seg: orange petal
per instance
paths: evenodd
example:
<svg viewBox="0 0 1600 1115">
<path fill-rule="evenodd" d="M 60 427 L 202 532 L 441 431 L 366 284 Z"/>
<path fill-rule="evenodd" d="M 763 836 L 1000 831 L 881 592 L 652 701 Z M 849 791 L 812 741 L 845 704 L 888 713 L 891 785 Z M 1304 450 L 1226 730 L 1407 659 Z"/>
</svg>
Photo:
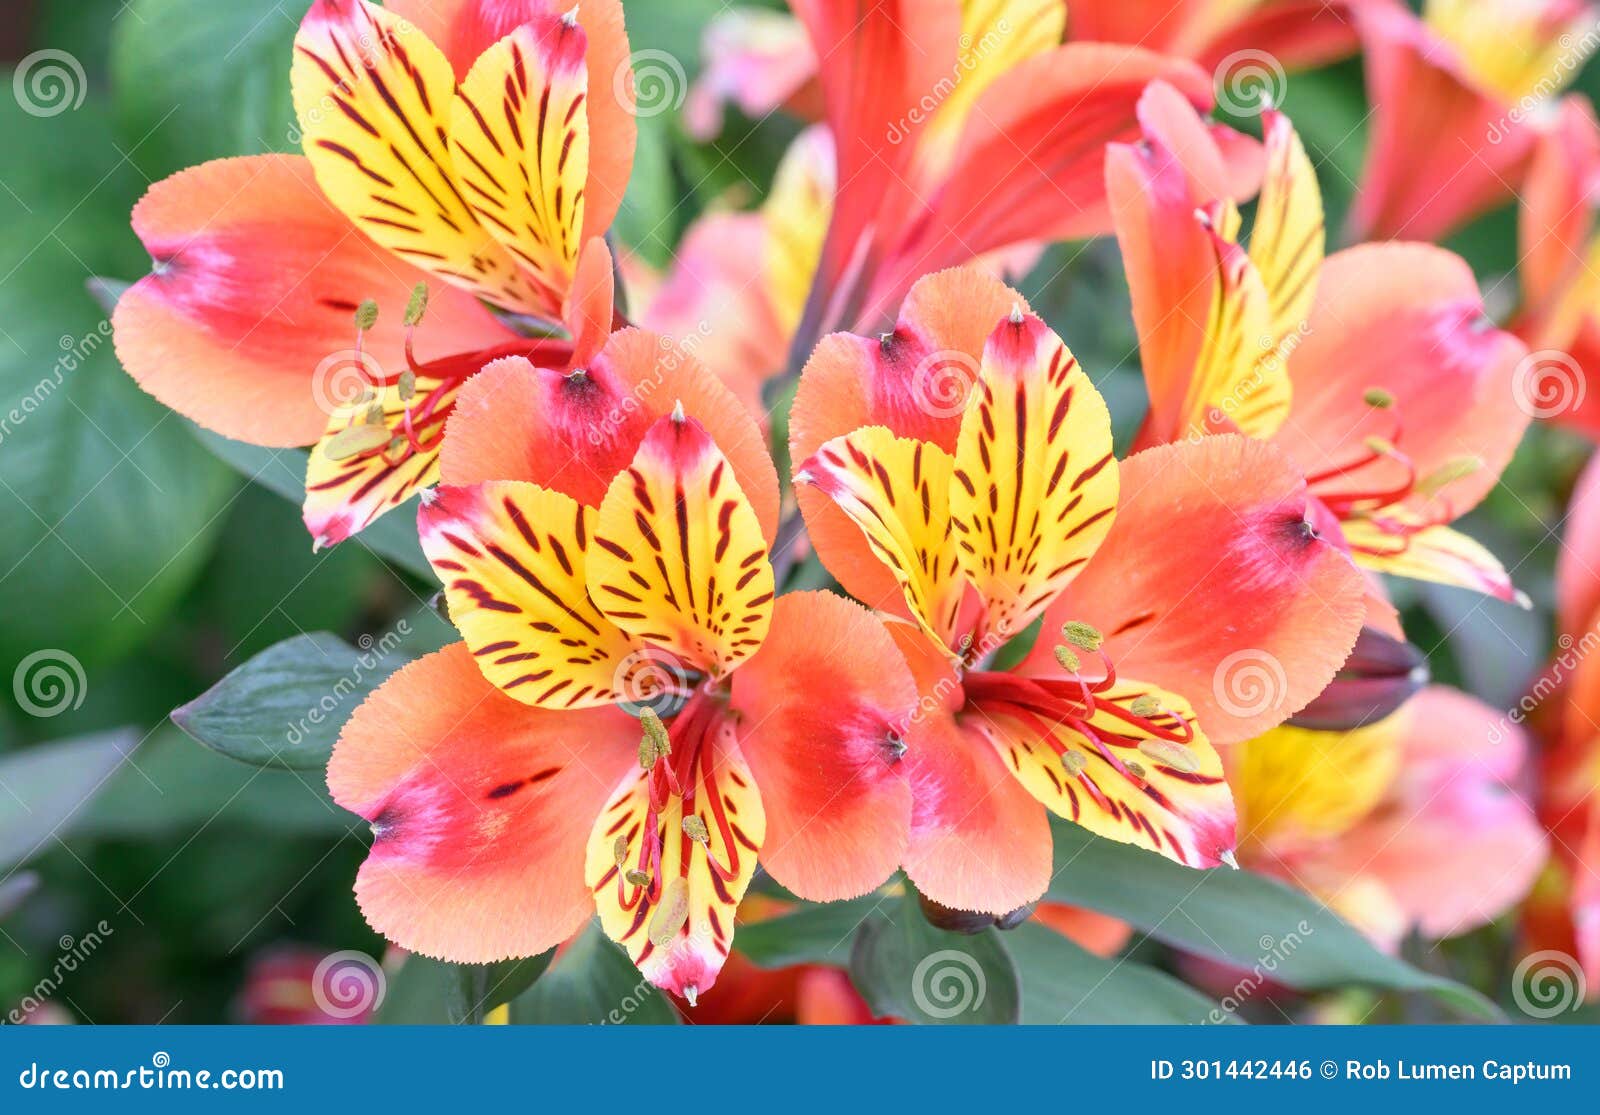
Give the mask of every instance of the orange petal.
<svg viewBox="0 0 1600 1115">
<path fill-rule="evenodd" d="M 621 711 L 552 712 L 528 708 L 498 692 L 481 674 L 464 645 L 456 644 L 403 667 L 359 707 L 344 728 L 329 764 L 328 784 L 335 801 L 373 823 L 374 843 L 356 881 L 356 897 L 374 929 L 410 951 L 465 964 L 538 954 L 571 936 L 592 916 L 594 905 L 583 877 L 584 848 L 594 819 L 637 750 L 637 721 Z"/>
<path fill-rule="evenodd" d="M 903 625 L 891 629 L 914 674 L 920 700 L 910 719 L 904 763 L 913 791 L 911 830 L 903 867 L 920 892 L 947 908 L 1003 915 L 1041 897 L 1050 881 L 1053 847 L 1046 811 L 1006 769 L 998 755 L 968 723 L 957 723 L 956 714 L 964 702 L 960 681 L 946 658 L 922 635 Z"/>
<path fill-rule="evenodd" d="M 390 0 L 385 6 L 418 27 L 448 58 L 458 81 L 465 81 L 473 65 L 490 48 L 528 22 L 554 18 L 575 10 L 578 22 L 587 37 L 587 69 L 591 76 L 585 105 L 590 143 L 583 241 L 602 235 L 614 221 L 631 171 L 637 128 L 633 109 L 630 48 L 621 0 Z"/>
<path fill-rule="evenodd" d="M 1097 709 L 1087 722 L 1094 739 L 1077 726 L 1049 720 L 1007 704 L 979 699 L 971 717 L 974 730 L 989 742 L 1023 785 L 1053 812 L 1104 837 L 1142 847 L 1192 867 L 1217 867 L 1235 847 L 1235 808 L 1219 757 L 1195 721 L 1194 712 L 1182 697 L 1124 677 L 1095 698 Z M 1138 703 L 1154 701 L 1157 712 L 1132 711 Z"/>
<path fill-rule="evenodd" d="M 1015 306 L 1027 309 L 1026 301 L 998 280 L 973 268 L 964 268 L 926 276 L 912 288 L 894 331 L 874 339 L 839 333 L 823 339 L 806 364 L 791 413 L 790 446 L 792 461 L 805 462 L 826 442 L 865 426 L 884 425 L 898 436 L 930 442 L 953 455 L 962 417 L 977 379 L 984 345 L 995 325 Z M 898 582 L 872 553 L 858 526 L 820 492 L 801 486 L 796 492 L 812 543 L 824 564 L 850 594 L 870 606 L 899 608 L 902 595 Z"/>
<path fill-rule="evenodd" d="M 448 426 L 441 466 L 444 482 L 462 484 L 499 479 L 523 479 L 564 493 L 597 508 L 613 478 L 628 466 L 650 426 L 681 402 L 686 413 L 701 421 L 733 465 L 734 475 L 755 508 L 766 538 L 774 537 L 778 519 L 777 479 L 763 433 L 747 410 L 696 356 L 658 334 L 626 328 L 611 335 L 601 353 L 581 369 L 558 369 L 515 358 L 491 364 L 464 386 Z"/>
<path fill-rule="evenodd" d="M 995 328 L 984 349 L 976 402 L 963 416 L 950 492 L 950 521 L 961 566 L 987 606 L 984 634 L 1015 635 L 1041 613 L 1088 561 L 1112 527 L 1118 496 L 1118 467 L 1114 456 L 1109 413 L 1102 398 L 1060 339 L 1040 319 L 1016 310 Z"/>
<path fill-rule="evenodd" d="M 545 305 L 512 258 L 473 217 L 446 143 L 455 80 L 446 57 L 421 32 L 392 12 L 361 0 L 318 0 L 304 18 L 296 37 L 291 80 L 304 151 L 326 196 L 378 244 L 451 283 L 509 309 L 538 313 Z"/>
<path fill-rule="evenodd" d="M 942 646 L 954 648 L 967 582 L 961 570 L 956 540 L 952 533 L 949 504 L 954 461 L 935 444 L 894 436 L 888 428 L 874 425 L 829 442 L 796 470 L 794 483 L 810 485 L 827 495 L 863 532 L 874 555 L 889 568 L 901 587 L 909 613 L 929 637 Z"/>
<path fill-rule="evenodd" d="M 677 413 L 657 421 L 645 436 L 630 467 L 613 481 L 596 517 L 596 544 L 587 571 L 590 596 L 605 616 L 628 633 L 681 656 L 690 668 L 707 670 L 713 677 L 722 677 L 755 652 L 765 638 L 771 618 L 775 583 L 760 523 L 723 453 L 697 419 Z"/>
<path fill-rule="evenodd" d="M 519 481 L 502 481 L 464 487 L 440 487 L 419 511 L 418 526 L 423 548 L 443 584 L 451 618 L 487 678 L 500 689 L 530 706 L 565 709 L 611 704 L 628 697 L 629 665 L 644 648 L 601 615 L 587 595 L 585 579 L 596 512 L 564 494 Z"/>
<path fill-rule="evenodd" d="M 765 808 L 768 835 L 761 859 L 774 878 L 798 896 L 815 901 L 833 901 L 865 894 L 893 874 L 905 851 L 912 796 L 900 764 L 906 722 L 916 698 L 912 677 L 885 626 L 859 605 L 823 591 L 784 594 L 774 608 L 771 638 L 733 677 L 731 707 L 742 716 L 741 742 Z"/>
<path fill-rule="evenodd" d="M 614 321 L 614 271 L 612 254 L 604 239 L 597 237 L 587 242 L 582 251 L 563 315 L 573 336 L 573 365 L 584 366 L 592 362 L 608 341 Z"/>
<path fill-rule="evenodd" d="M 1592 458 L 1581 473 L 1568 501 L 1566 519 L 1562 527 L 1561 546 L 1556 559 L 1557 631 L 1571 633 L 1590 627 L 1600 609 L 1600 458 Z"/>
<path fill-rule="evenodd" d="M 1122 496 L 1113 528 L 1100 549 L 1045 617 L 1045 631 L 1072 620 L 1089 623 L 1105 635 L 1105 648 L 1119 675 L 1139 678 L 1182 697 L 1193 707 L 1208 738 L 1220 745 L 1256 735 L 1298 711 L 1325 687 L 1353 647 L 1364 615 L 1364 581 L 1347 556 L 1308 525 L 1309 504 L 1303 480 L 1290 461 L 1270 444 L 1226 434 L 1150 449 L 1127 458 L 1121 466 Z M 1059 674 L 1049 640 L 1042 639 L 1025 664 L 1025 672 Z"/>
<path fill-rule="evenodd" d="M 668 796 L 663 807 L 653 809 L 647 774 L 636 769 L 623 776 L 593 827 L 587 846 L 585 873 L 606 934 L 625 948 L 648 980 L 693 1002 L 699 991 L 712 987 L 731 948 L 736 910 L 756 869 L 757 855 L 767 837 L 762 795 L 757 789 L 731 723 L 724 719 L 696 750 L 693 765 L 677 775 L 685 794 Z M 645 833 L 653 819 L 660 859 L 649 863 Z M 693 824 L 696 817 L 706 842 L 694 840 L 684 823 Z M 643 886 L 625 877 L 630 870 L 654 877 Z"/>
<path fill-rule="evenodd" d="M 412 288 L 428 275 L 374 247 L 324 198 L 304 157 L 264 155 L 212 161 L 180 172 L 153 185 L 133 211 L 133 227 L 154 262 L 153 270 L 123 294 L 113 317 L 119 360 L 142 386 L 165 404 L 226 436 L 271 446 L 306 445 L 318 439 L 327 427 L 329 382 L 354 366 L 355 310 L 367 298 L 378 303 L 381 313 L 363 343 L 368 368 L 396 372 L 404 367 L 402 313 Z M 469 294 L 447 287 L 433 291 L 418 343 L 425 351 L 447 353 L 485 348 L 513 339 Z"/>
<path fill-rule="evenodd" d="M 1588 265 L 1596 230 L 1596 212 L 1590 198 L 1600 172 L 1600 126 L 1586 97 L 1568 96 L 1561 101 L 1559 118 L 1540 138 L 1522 190 L 1518 215 L 1518 276 L 1524 300 L 1516 331 L 1534 348 L 1567 348 L 1597 301 L 1600 288 Z"/>
</svg>

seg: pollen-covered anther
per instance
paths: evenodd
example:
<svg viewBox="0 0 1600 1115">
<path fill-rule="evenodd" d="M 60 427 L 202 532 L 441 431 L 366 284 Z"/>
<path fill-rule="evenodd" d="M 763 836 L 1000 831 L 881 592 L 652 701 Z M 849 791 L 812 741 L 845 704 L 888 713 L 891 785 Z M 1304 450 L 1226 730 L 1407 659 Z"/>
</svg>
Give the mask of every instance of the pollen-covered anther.
<svg viewBox="0 0 1600 1115">
<path fill-rule="evenodd" d="M 398 380 L 398 394 L 401 401 L 408 403 L 416 396 L 416 374 L 409 368 L 400 373 Z"/>
<path fill-rule="evenodd" d="M 420 323 L 427 309 L 429 294 L 426 282 L 419 282 L 413 289 L 407 303 L 403 320 L 404 326 L 413 327 Z"/>
<path fill-rule="evenodd" d="M 706 824 L 700 816 L 691 814 L 683 818 L 681 824 L 684 834 L 699 844 L 706 845 L 709 841 L 709 834 Z"/>
<path fill-rule="evenodd" d="M 1160 713 L 1161 707 L 1159 700 L 1149 694 L 1141 694 L 1130 703 L 1129 710 L 1136 717 L 1147 719 Z"/>
<path fill-rule="evenodd" d="M 1077 673 L 1081 667 L 1081 661 L 1071 649 L 1064 645 L 1057 645 L 1054 649 L 1055 660 L 1062 669 L 1070 673 Z"/>
<path fill-rule="evenodd" d="M 354 320 L 358 330 L 363 332 L 371 330 L 375 325 L 379 310 L 377 302 L 370 298 L 361 302 L 354 314 Z"/>
<path fill-rule="evenodd" d="M 1394 406 L 1395 398 L 1391 393 L 1381 387 L 1373 387 L 1367 389 L 1363 395 L 1363 401 L 1370 407 L 1378 409 L 1388 409 Z"/>
<path fill-rule="evenodd" d="M 650 920 L 647 932 L 649 941 L 658 948 L 664 948 L 670 944 L 687 922 L 689 910 L 689 898 L 687 884 L 681 876 L 669 881 L 664 888 L 659 902 Z"/>
<path fill-rule="evenodd" d="M 1365 446 L 1370 452 L 1378 456 L 1389 456 L 1394 454 L 1396 450 L 1395 445 L 1388 439 L 1375 436 L 1371 436 L 1364 439 Z"/>
<path fill-rule="evenodd" d="M 641 768 L 649 772 L 655 765 L 657 761 L 668 756 L 671 750 L 669 735 L 665 726 L 654 709 L 646 707 L 641 712 L 639 717 L 643 731 L 639 747 L 639 760 Z"/>
<path fill-rule="evenodd" d="M 1130 775 L 1139 780 L 1145 780 L 1147 772 L 1141 763 L 1131 760 L 1122 763 Z"/>
<path fill-rule="evenodd" d="M 1088 624 L 1078 621 L 1070 621 L 1062 625 L 1061 636 L 1071 645 L 1087 652 L 1098 652 L 1103 642 L 1103 637 L 1099 630 Z"/>
<path fill-rule="evenodd" d="M 1452 459 L 1419 480 L 1416 486 L 1417 494 L 1424 496 L 1430 496 L 1452 483 L 1474 474 L 1484 467 L 1484 462 L 1476 456 L 1467 455 Z"/>
<path fill-rule="evenodd" d="M 1189 774 L 1197 773 L 1200 769 L 1199 761 L 1188 748 L 1169 741 L 1157 739 L 1150 739 L 1141 742 L 1138 748 L 1141 754 L 1155 763 Z"/>
<path fill-rule="evenodd" d="M 1088 758 L 1084 753 L 1075 749 L 1069 748 L 1062 752 L 1060 759 L 1062 765 L 1071 777 L 1077 777 L 1084 771 L 1088 763 Z"/>
<path fill-rule="evenodd" d="M 628 839 L 626 833 L 618 835 L 613 847 L 614 859 L 619 870 L 625 868 L 629 855 Z"/>
</svg>

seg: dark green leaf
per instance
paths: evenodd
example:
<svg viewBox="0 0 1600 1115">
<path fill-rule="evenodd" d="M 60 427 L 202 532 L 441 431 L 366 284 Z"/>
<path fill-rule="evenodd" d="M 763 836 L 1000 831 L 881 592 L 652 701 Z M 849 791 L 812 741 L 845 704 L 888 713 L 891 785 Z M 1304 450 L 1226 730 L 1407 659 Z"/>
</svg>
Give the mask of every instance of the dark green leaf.
<svg viewBox="0 0 1600 1115">
<path fill-rule="evenodd" d="M 35 873 L 26 871 L 17 871 L 0 881 L 0 921 L 7 917 L 22 905 L 37 889 L 40 880 Z"/>
<path fill-rule="evenodd" d="M 395 629 L 365 649 L 354 648 L 328 632 L 297 636 L 264 651 L 235 669 L 204 694 L 172 713 L 172 720 L 191 737 L 222 754 L 252 765 L 314 771 L 323 770 L 342 726 L 363 699 L 406 661 L 405 641 L 411 630 L 408 621 L 400 620 Z"/>
<path fill-rule="evenodd" d="M 823 964 L 842 968 L 848 965 L 855 934 L 868 918 L 885 907 L 892 908 L 898 904 L 877 894 L 850 901 L 825 904 L 807 904 L 796 911 L 766 920 L 740 925 L 735 936 L 735 948 L 754 963 L 763 967 L 777 968 L 801 964 Z"/>
<path fill-rule="evenodd" d="M 534 985 L 510 1002 L 510 1022 L 520 1024 L 676 1024 L 678 1015 L 663 993 L 644 979 L 625 953 L 602 933 L 597 925 L 591 924 L 561 955 Z"/>
<path fill-rule="evenodd" d="M 448 1007 L 450 1021 L 457 1023 L 480 1024 L 489 1012 L 513 999 L 528 989 L 548 967 L 553 956 L 553 950 L 534 957 L 509 960 L 488 964 L 455 964 L 455 977 Z"/>
<path fill-rule="evenodd" d="M 996 929 L 969 936 L 938 929 L 927 923 L 908 887 L 908 897 L 868 919 L 857 933 L 850 961 L 851 979 L 876 1015 L 897 1017 L 911 1022 L 937 1024 L 998 1024 L 1018 1022 L 1021 1009 L 1019 975 Z"/>
<path fill-rule="evenodd" d="M 1376 949 L 1367 939 L 1309 896 L 1261 875 L 1224 868 L 1198 872 L 1146 851 L 1095 836 L 1075 824 L 1054 822 L 1056 870 L 1048 895 L 1053 900 L 1084 906 L 1122 919 L 1172 945 L 1262 974 L 1288 986 L 1310 990 L 1357 984 L 1394 990 L 1430 992 L 1465 1013 L 1494 1018 L 1498 1011 L 1476 991 L 1423 971 Z"/>
<path fill-rule="evenodd" d="M 459 976 L 453 965 L 419 955 L 413 954 L 406 957 L 395 972 L 387 978 L 383 999 L 372 1021 L 377 1024 L 400 1025 L 440 1025 L 451 1023 L 450 1004 L 459 992 Z"/>
<path fill-rule="evenodd" d="M 0 875 L 52 846 L 52 839 L 62 836 L 86 802 L 104 787 L 110 776 L 139 743 L 136 732 L 120 731 L 41 745 L 0 756 Z"/>
<path fill-rule="evenodd" d="M 1023 1024 L 1179 1024 L 1230 1023 L 1236 1021 L 1214 1002 L 1168 974 L 1126 959 L 1102 959 L 1041 924 L 1030 921 L 1003 935 L 1003 941 L 1021 976 Z"/>
</svg>

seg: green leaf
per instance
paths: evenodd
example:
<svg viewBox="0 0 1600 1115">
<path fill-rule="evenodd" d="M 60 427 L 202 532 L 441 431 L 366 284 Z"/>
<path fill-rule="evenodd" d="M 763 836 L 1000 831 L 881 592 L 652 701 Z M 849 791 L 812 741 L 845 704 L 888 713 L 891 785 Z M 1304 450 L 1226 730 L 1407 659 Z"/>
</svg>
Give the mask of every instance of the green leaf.
<svg viewBox="0 0 1600 1115">
<path fill-rule="evenodd" d="M 17 871 L 0 881 L 0 920 L 4 919 L 20 907 L 38 888 L 39 878 L 35 873 L 26 871 Z"/>
<path fill-rule="evenodd" d="M 0 756 L 0 874 L 50 848 L 54 839 L 63 836 L 84 804 L 104 787 L 109 778 L 138 745 L 138 735 L 131 731 L 120 731 L 40 745 Z"/>
<path fill-rule="evenodd" d="M 296 636 L 258 654 L 234 670 L 204 694 L 173 712 L 172 719 L 187 735 L 215 751 L 250 765 L 312 771 L 324 769 L 343 724 L 366 697 L 409 659 L 403 650 L 411 625 L 404 619 L 376 642 L 361 650 L 326 632 Z"/>
<path fill-rule="evenodd" d="M 1030 921 L 1004 934 L 1003 941 L 1021 976 L 1023 1024 L 1177 1024 L 1230 1023 L 1237 1021 L 1208 998 L 1168 974 L 1124 958 L 1103 959 L 1043 925 Z"/>
<path fill-rule="evenodd" d="M 567 947 L 537 982 L 510 1003 L 510 1021 L 515 1024 L 677 1024 L 678 1014 L 666 997 L 640 974 L 625 952 L 607 938 L 594 923 Z"/>
<path fill-rule="evenodd" d="M 926 922 L 908 886 L 906 896 L 890 911 L 871 916 L 858 931 L 850 961 L 850 977 L 876 1016 L 892 1016 L 921 1024 L 1012 1024 L 1020 1019 L 1021 996 L 1018 972 L 994 928 L 970 936 L 938 929 Z"/>
<path fill-rule="evenodd" d="M 372 1019 L 375 1024 L 400 1025 L 440 1025 L 451 1023 L 450 1004 L 459 991 L 459 977 L 454 965 L 416 954 L 406 956 L 395 972 L 387 977 L 383 999 Z"/>
<path fill-rule="evenodd" d="M 110 323 L 84 286 L 95 274 L 130 273 L 145 265 L 128 225 L 128 212 L 144 183 L 124 161 L 97 98 L 50 116 L 31 115 L 14 96 L 0 101 L 0 276 L 0 454 L 5 462 L 0 494 L 0 582 L 7 621 L 0 625 L 0 671 L 8 675 L 20 659 L 41 648 L 64 648 L 88 666 L 107 661 L 152 638 L 205 561 L 235 480 L 195 444 L 184 426 L 126 376 L 114 358 Z"/>
<path fill-rule="evenodd" d="M 848 965 L 855 935 L 870 917 L 884 908 L 896 905 L 895 901 L 876 894 L 855 900 L 824 904 L 807 904 L 796 911 L 762 921 L 739 925 L 734 940 L 735 948 L 755 964 L 770 969 L 802 964 L 824 964 L 842 968 Z"/>
<path fill-rule="evenodd" d="M 235 441 L 196 426 L 192 427 L 197 439 L 218 458 L 253 483 L 260 484 L 299 507 L 304 503 L 307 451 L 302 449 L 272 449 Z M 421 549 L 411 505 L 407 504 L 382 517 L 343 544 L 362 547 L 433 584 L 436 578 Z"/>
<path fill-rule="evenodd" d="M 224 5 L 211 0 L 132 0 L 115 20 L 111 48 L 111 79 L 119 129 L 132 158 L 151 179 L 161 177 L 216 157 L 299 150 L 299 142 L 288 84 L 293 38 L 310 0 L 232 0 Z"/>
<path fill-rule="evenodd" d="M 1362 935 L 1312 898 L 1262 875 L 1225 868 L 1199 872 L 1141 849 L 1095 836 L 1079 826 L 1055 820 L 1055 874 L 1047 895 L 1052 900 L 1084 906 L 1122 919 L 1169 944 L 1243 968 L 1297 989 L 1310 990 L 1352 985 L 1431 993 L 1464 1013 L 1490 1018 L 1499 1016 L 1495 1007 L 1472 989 L 1420 970 L 1377 949 Z"/>
<path fill-rule="evenodd" d="M 489 1012 L 517 997 L 533 985 L 547 969 L 553 957 L 554 949 L 534 957 L 506 960 L 488 964 L 453 964 L 455 978 L 447 1008 L 450 1020 L 455 1023 L 480 1024 Z"/>
</svg>

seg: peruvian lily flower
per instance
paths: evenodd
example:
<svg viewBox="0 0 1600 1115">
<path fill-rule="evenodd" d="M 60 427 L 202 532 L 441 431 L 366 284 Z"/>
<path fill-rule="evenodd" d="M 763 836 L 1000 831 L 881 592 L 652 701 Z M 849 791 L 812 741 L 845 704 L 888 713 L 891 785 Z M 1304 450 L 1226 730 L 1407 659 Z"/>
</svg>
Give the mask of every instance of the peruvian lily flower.
<svg viewBox="0 0 1600 1115">
<path fill-rule="evenodd" d="M 1553 856 L 1525 912 L 1525 934 L 1532 949 L 1557 949 L 1575 957 L 1582 966 L 1590 998 L 1600 996 L 1600 726 L 1600 634 L 1600 468 L 1593 460 L 1581 475 L 1571 498 L 1556 569 L 1558 646 L 1549 665 L 1537 678 L 1516 712 L 1533 710 L 1537 729 L 1544 741 L 1538 814 L 1551 836 Z"/>
<path fill-rule="evenodd" d="M 1362 4 L 1354 11 L 1363 42 L 1368 98 L 1374 113 L 1365 168 L 1349 221 L 1351 239 L 1437 240 L 1510 197 L 1524 176 L 1541 126 L 1556 110 L 1550 101 L 1576 73 L 1589 52 L 1581 45 L 1594 31 L 1600 9 L 1585 0 L 1427 0 L 1421 20 L 1394 0 Z"/>
<path fill-rule="evenodd" d="M 515 354 L 555 368 L 581 367 L 612 327 L 610 256 L 600 238 L 616 213 L 631 167 L 636 127 L 628 108 L 629 49 L 619 0 L 583 0 L 568 12 L 552 0 L 398 0 L 382 8 L 362 0 L 316 0 L 296 35 L 291 78 L 305 155 L 224 159 L 186 170 L 154 186 L 134 211 L 134 225 L 156 266 L 126 293 L 114 315 L 118 356 L 142 386 L 171 407 L 226 436 L 268 446 L 312 445 L 304 519 L 318 546 L 337 543 L 438 478 L 438 457 L 459 389 L 489 361 Z"/>
<path fill-rule="evenodd" d="M 652 982 L 689 1000 L 712 985 L 731 947 L 735 912 L 758 863 L 797 895 L 822 902 L 866 893 L 893 872 L 906 846 L 910 791 L 895 766 L 904 746 L 895 732 L 916 699 L 909 675 L 885 628 L 861 607 L 828 593 L 790 594 L 776 600 L 768 553 L 778 520 L 777 478 L 754 420 L 699 362 L 637 329 L 617 332 L 589 368 L 564 375 L 513 359 L 485 372 L 446 451 L 445 473 L 475 479 L 430 492 L 418 514 L 422 542 L 464 641 L 404 667 L 359 708 L 340 737 L 327 775 L 335 800 L 373 823 L 374 841 L 355 893 L 371 925 L 408 950 L 464 963 L 536 954 L 561 942 L 595 914 Z M 635 410 L 677 397 L 681 404 L 655 418 Z"/>
<path fill-rule="evenodd" d="M 1141 103 L 1142 143 L 1112 146 L 1106 175 L 1128 279 L 1150 407 L 1138 444 L 1157 444 L 1219 431 L 1236 431 L 1277 444 L 1299 465 L 1307 479 L 1318 529 L 1370 570 L 1476 588 L 1504 600 L 1522 600 L 1496 557 L 1448 524 L 1477 504 L 1497 481 L 1529 421 L 1528 414 L 1511 404 L 1513 380 L 1526 349 L 1518 339 L 1488 323 L 1473 274 L 1463 260 L 1439 248 L 1417 244 L 1362 245 L 1323 259 L 1323 213 L 1314 171 L 1287 117 L 1270 109 L 1264 113 L 1267 170 L 1247 248 L 1238 244 L 1239 213 L 1218 191 L 1222 180 L 1221 157 L 1185 99 L 1156 84 Z"/>
<path fill-rule="evenodd" d="M 1487 924 L 1526 896 L 1546 860 L 1549 845 L 1531 807 L 1518 792 L 1526 774 L 1527 743 L 1520 729 L 1507 723 L 1502 712 L 1456 690 L 1432 685 L 1383 721 L 1342 734 L 1284 726 L 1225 751 L 1228 779 L 1239 807 L 1240 865 L 1280 878 L 1313 894 L 1391 952 L 1413 930 L 1431 939 L 1453 936 Z"/>
<path fill-rule="evenodd" d="M 916 799 L 905 869 L 924 897 L 951 909 L 1002 914 L 1039 898 L 1050 878 L 1052 850 L 1045 808 L 1101 834 L 1198 867 L 1227 862 L 1234 845 L 1234 809 L 1212 741 L 1242 740 L 1280 722 L 1320 691 L 1349 652 L 1361 619 L 1362 580 L 1347 558 L 1312 529 L 1304 486 L 1281 451 L 1240 437 L 1210 438 L 1115 460 L 1106 404 L 1062 343 L 1012 290 L 977 271 L 955 269 L 915 284 L 895 328 L 879 336 L 831 335 L 820 344 L 802 377 L 792 414 L 791 448 L 800 505 L 820 560 L 856 598 L 902 618 L 893 630 L 916 675 L 921 701 L 910 724 L 907 763 Z M 1043 625 L 1035 648 L 1015 670 L 996 667 L 995 652 L 1037 620 Z"/>
<path fill-rule="evenodd" d="M 1103 175 L 1105 143 L 1135 134 L 1134 106 L 1141 90 L 1153 79 L 1167 79 L 1200 109 L 1213 103 L 1210 78 L 1196 65 L 1123 44 L 1060 44 L 1065 16 L 1059 1 L 1015 0 L 1000 4 L 955 0 L 792 0 L 821 64 L 818 80 L 836 160 L 835 190 L 828 229 L 805 313 L 794 340 L 794 352 L 807 355 L 819 333 L 841 327 L 878 328 L 890 318 L 912 283 L 924 274 L 1018 245 L 1102 234 L 1110 229 Z M 1252 144 L 1224 128 L 1217 132 L 1231 153 L 1236 197 L 1252 193 L 1258 164 Z"/>
</svg>

